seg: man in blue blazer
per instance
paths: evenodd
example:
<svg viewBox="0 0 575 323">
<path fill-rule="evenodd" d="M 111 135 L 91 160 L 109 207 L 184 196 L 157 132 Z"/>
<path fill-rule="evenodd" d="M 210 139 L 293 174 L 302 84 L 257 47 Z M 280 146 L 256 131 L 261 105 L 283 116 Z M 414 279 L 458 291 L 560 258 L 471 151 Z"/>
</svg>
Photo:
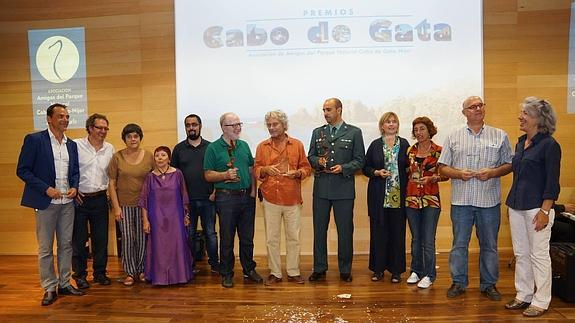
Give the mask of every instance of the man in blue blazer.
<svg viewBox="0 0 575 323">
<path fill-rule="evenodd" d="M 327 232 L 332 207 L 338 235 L 338 263 L 341 281 L 352 282 L 351 272 L 353 253 L 353 213 L 355 194 L 355 173 L 363 168 L 365 156 L 365 149 L 361 129 L 352 125 L 345 123 L 342 118 L 342 102 L 336 98 L 330 98 L 324 102 L 323 111 L 327 124 L 313 130 L 308 156 L 308 160 L 315 171 L 313 193 L 314 260 L 313 272 L 309 278 L 312 282 L 325 280 L 328 267 L 327 258 Z"/>
<path fill-rule="evenodd" d="M 39 266 L 41 285 L 45 291 L 41 305 L 46 306 L 52 304 L 56 299 L 58 294 L 80 296 L 85 293 L 70 285 L 72 252 L 72 241 L 74 217 L 74 205 L 73 200 L 76 195 L 79 184 L 79 171 L 78 152 L 76 143 L 64 135 L 69 123 L 69 116 L 66 105 L 56 103 L 47 108 L 47 117 L 48 129 L 25 136 L 18 162 L 17 175 L 25 184 L 21 205 L 35 209 L 36 217 L 36 231 L 39 248 Z M 57 259 L 59 275 L 55 274 L 53 248 L 54 234 L 57 240 Z"/>
</svg>

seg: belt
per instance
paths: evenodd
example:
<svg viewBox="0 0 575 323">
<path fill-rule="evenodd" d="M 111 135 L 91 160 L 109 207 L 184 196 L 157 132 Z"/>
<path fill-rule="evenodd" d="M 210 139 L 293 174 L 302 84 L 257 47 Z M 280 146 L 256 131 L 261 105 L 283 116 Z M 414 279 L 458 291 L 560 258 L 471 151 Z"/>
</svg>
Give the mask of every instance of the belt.
<svg viewBox="0 0 575 323">
<path fill-rule="evenodd" d="M 216 193 L 218 194 L 222 194 L 236 196 L 243 196 L 249 193 L 249 190 L 247 189 L 216 189 Z"/>
<path fill-rule="evenodd" d="M 108 190 L 101 190 L 96 192 L 86 193 L 82 192 L 81 194 L 85 197 L 95 197 L 103 195 L 106 195 L 107 191 Z"/>
</svg>

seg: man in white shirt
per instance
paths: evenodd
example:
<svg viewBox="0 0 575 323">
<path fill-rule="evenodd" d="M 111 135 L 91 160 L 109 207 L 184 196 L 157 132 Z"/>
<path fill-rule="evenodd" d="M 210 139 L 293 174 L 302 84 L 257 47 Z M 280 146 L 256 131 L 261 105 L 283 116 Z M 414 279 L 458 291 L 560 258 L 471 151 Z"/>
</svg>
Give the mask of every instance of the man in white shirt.
<svg viewBox="0 0 575 323">
<path fill-rule="evenodd" d="M 108 217 L 109 213 L 107 191 L 109 179 L 107 173 L 108 165 L 115 151 L 113 146 L 105 141 L 109 128 L 109 122 L 105 115 L 93 114 L 86 121 L 87 137 L 74 140 L 78 147 L 80 176 L 74 224 L 72 266 L 77 287 L 81 289 L 90 288 L 87 278 L 87 266 L 88 252 L 86 248 L 86 243 L 88 239 L 88 225 L 89 223 L 93 260 L 93 281 L 101 285 L 110 285 L 110 279 L 106 276 L 108 233 Z"/>
</svg>

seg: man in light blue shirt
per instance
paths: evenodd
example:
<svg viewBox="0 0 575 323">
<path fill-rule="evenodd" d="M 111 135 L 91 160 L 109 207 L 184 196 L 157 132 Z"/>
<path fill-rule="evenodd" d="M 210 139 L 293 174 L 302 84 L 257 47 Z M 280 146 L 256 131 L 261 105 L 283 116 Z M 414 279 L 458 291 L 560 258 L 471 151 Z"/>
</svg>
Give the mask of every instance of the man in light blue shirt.
<svg viewBox="0 0 575 323">
<path fill-rule="evenodd" d="M 462 112 L 467 119 L 467 126 L 452 133 L 446 139 L 440 159 L 440 173 L 452 179 L 451 217 L 453 228 L 453 242 L 449 260 L 450 270 L 453 282 L 447 293 L 448 297 L 452 298 L 463 294 L 468 284 L 468 248 L 474 223 L 480 247 L 480 291 L 492 300 L 500 300 L 501 296 L 495 287 L 499 276 L 497 242 L 500 223 L 500 215 L 501 192 L 500 177 L 511 172 L 512 152 L 508 137 L 504 130 L 484 125 L 485 105 L 480 97 L 472 96 L 463 101 Z"/>
</svg>

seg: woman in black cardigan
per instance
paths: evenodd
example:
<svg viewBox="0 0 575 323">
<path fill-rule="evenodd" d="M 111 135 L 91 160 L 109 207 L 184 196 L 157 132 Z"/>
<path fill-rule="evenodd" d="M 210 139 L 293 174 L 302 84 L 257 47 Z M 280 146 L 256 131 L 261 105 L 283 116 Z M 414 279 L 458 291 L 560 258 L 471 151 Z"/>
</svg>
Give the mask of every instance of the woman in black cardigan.
<svg viewBox="0 0 575 323">
<path fill-rule="evenodd" d="M 365 176 L 369 177 L 367 202 L 370 219 L 370 250 L 369 269 L 373 271 L 372 281 L 382 280 L 385 269 L 391 273 L 391 281 L 398 284 L 401 280 L 401 274 L 406 270 L 405 249 L 405 235 L 406 229 L 405 202 L 407 178 L 406 170 L 408 166 L 407 151 L 409 144 L 407 140 L 398 136 L 399 120 L 396 114 L 392 112 L 387 112 L 379 119 L 379 128 L 382 136 L 371 143 L 367 151 L 363 172 Z"/>
</svg>

